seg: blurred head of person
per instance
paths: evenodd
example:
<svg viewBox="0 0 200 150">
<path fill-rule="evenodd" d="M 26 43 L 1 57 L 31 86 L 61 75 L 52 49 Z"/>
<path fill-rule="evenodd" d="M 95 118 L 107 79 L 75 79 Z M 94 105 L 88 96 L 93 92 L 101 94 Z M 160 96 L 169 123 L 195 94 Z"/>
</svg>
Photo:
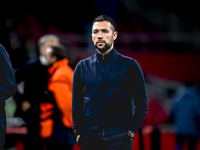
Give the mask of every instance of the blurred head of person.
<svg viewBox="0 0 200 150">
<path fill-rule="evenodd" d="M 45 64 L 44 62 L 45 66 L 50 66 L 57 62 L 57 61 L 61 60 L 65 58 L 67 58 L 67 53 L 66 48 L 62 45 L 57 45 L 53 46 L 49 46 L 45 48 L 42 55 L 44 56 Z"/>
<path fill-rule="evenodd" d="M 117 38 L 117 34 L 115 22 L 109 17 L 105 15 L 101 15 L 97 17 L 93 22 L 92 30 L 92 34 L 91 34 L 94 45 L 98 52 L 102 54 L 106 54 L 113 49 L 114 44 L 114 40 Z"/>
<path fill-rule="evenodd" d="M 51 34 L 48 34 L 41 36 L 38 41 L 38 45 L 40 56 L 40 61 L 42 65 L 46 65 L 46 62 L 43 54 L 44 54 L 45 49 L 50 46 L 53 46 L 60 45 L 60 39 L 55 35 Z"/>
</svg>

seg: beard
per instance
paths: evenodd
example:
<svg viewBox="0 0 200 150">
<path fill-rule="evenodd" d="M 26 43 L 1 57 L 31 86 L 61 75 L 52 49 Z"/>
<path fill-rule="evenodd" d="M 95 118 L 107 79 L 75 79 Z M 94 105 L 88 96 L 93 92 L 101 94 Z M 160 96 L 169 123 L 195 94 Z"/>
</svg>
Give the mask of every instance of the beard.
<svg viewBox="0 0 200 150">
<path fill-rule="evenodd" d="M 95 48 L 102 53 L 106 52 L 112 45 L 112 42 L 111 44 L 105 43 L 104 47 L 100 48 L 97 44 L 95 44 Z"/>
</svg>

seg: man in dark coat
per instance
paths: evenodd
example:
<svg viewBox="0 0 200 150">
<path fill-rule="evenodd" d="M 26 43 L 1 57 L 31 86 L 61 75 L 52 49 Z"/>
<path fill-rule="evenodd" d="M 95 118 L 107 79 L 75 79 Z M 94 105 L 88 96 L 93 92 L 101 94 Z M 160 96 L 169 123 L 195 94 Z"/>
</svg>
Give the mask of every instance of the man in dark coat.
<svg viewBox="0 0 200 150">
<path fill-rule="evenodd" d="M 12 66 L 9 55 L 3 46 L 0 43 L 0 150 L 2 150 L 5 140 L 6 123 L 5 112 L 5 100 L 14 95 L 16 91 L 16 83 L 14 75 Z"/>
<path fill-rule="evenodd" d="M 133 59 L 120 54 L 114 49 L 114 41 L 117 37 L 117 33 L 114 21 L 110 18 L 104 15 L 101 15 L 94 20 L 92 28 L 92 38 L 96 50 L 96 54 L 79 62 L 75 68 L 73 81 L 72 114 L 74 130 L 76 135 L 76 138 L 82 150 L 132 150 L 132 141 L 135 135 L 136 131 L 140 128 L 147 111 L 147 102 L 144 79 L 142 71 L 138 63 Z"/>
</svg>

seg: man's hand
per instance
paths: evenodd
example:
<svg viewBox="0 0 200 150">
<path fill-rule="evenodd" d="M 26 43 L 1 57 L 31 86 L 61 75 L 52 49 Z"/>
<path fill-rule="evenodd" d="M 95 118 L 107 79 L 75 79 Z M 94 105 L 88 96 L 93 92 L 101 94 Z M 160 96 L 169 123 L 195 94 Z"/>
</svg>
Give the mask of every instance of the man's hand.
<svg viewBox="0 0 200 150">
<path fill-rule="evenodd" d="M 81 135 L 77 135 L 76 138 L 77 143 L 78 143 L 80 136 Z"/>
<path fill-rule="evenodd" d="M 24 112 L 28 111 L 31 107 L 31 103 L 27 101 L 23 101 L 25 102 L 22 102 L 21 108 L 22 106 L 22 111 Z"/>
</svg>

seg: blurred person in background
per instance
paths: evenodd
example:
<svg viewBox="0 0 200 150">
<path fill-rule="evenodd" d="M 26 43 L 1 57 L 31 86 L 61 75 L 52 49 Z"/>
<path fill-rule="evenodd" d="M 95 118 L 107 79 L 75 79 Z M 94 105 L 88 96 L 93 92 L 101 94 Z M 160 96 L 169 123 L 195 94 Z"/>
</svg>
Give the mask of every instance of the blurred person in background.
<svg viewBox="0 0 200 150">
<path fill-rule="evenodd" d="M 17 70 L 15 74 L 17 83 L 24 82 L 24 92 L 21 96 L 19 93 L 15 95 L 15 99 L 17 103 L 17 107 L 16 116 L 22 117 L 25 120 L 28 131 L 27 137 L 25 139 L 24 144 L 25 150 L 33 150 L 37 149 L 38 150 L 43 149 L 43 141 L 40 136 L 40 118 L 39 116 L 41 112 L 40 111 L 40 103 L 48 96 L 46 96 L 48 92 L 47 88 L 48 76 L 49 78 L 47 63 L 44 58 L 43 53 L 46 47 L 53 45 L 59 45 L 60 41 L 58 37 L 52 34 L 46 34 L 41 37 L 38 41 L 38 45 L 39 51 L 40 56 L 38 60 L 32 63 L 29 63 Z"/>
<path fill-rule="evenodd" d="M 117 33 L 115 23 L 111 18 L 104 15 L 101 15 L 94 20 L 92 28 L 92 39 L 96 50 L 96 54 L 79 62 L 75 68 L 73 82 L 73 103 L 72 112 L 73 124 L 77 141 L 78 141 L 81 150 L 132 150 L 132 142 L 136 132 L 140 128 L 147 111 L 147 101 L 145 87 L 145 83 L 142 71 L 138 63 L 133 59 L 122 55 L 117 52 L 114 47 L 114 41 L 117 37 Z"/>
<path fill-rule="evenodd" d="M 3 46 L 0 43 L 0 150 L 2 150 L 5 142 L 5 137 L 6 125 L 5 108 L 5 101 L 10 97 L 14 95 L 16 91 L 16 83 L 14 74 L 12 65 L 10 59 L 9 55 Z"/>
<path fill-rule="evenodd" d="M 171 122 L 175 125 L 177 141 L 176 150 L 183 150 L 183 146 L 186 141 L 188 141 L 188 144 L 189 150 L 195 150 L 196 145 L 198 141 L 200 134 L 200 98 L 198 93 L 196 89 L 191 82 L 186 82 L 183 87 L 178 88 L 177 92 L 175 94 L 173 99 L 174 103 L 172 107 L 170 118 L 170 122 Z"/>
<path fill-rule="evenodd" d="M 42 112 L 41 115 L 41 133 L 40 131 L 41 136 L 48 139 L 46 145 L 46 150 L 72 150 L 73 146 L 76 142 L 73 130 L 72 117 L 72 111 L 71 113 L 72 105 L 72 93 L 73 69 L 69 66 L 69 62 L 66 53 L 66 48 L 61 45 L 59 46 L 52 46 L 45 49 L 43 54 L 49 67 L 48 70 L 50 76 L 48 82 L 48 90 L 52 93 L 49 93 L 49 98 L 46 102 L 42 103 L 40 107 Z"/>
</svg>

